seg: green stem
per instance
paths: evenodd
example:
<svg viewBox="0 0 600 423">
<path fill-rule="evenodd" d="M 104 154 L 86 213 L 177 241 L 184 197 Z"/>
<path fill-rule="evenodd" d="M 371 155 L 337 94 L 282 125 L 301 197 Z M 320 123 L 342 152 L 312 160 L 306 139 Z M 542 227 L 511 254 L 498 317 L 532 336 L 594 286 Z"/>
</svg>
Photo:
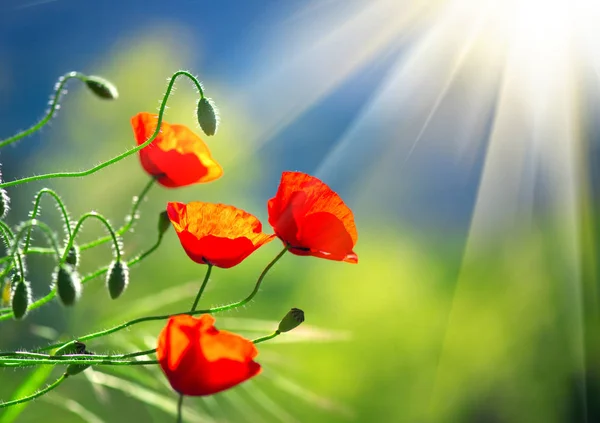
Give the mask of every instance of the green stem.
<svg viewBox="0 0 600 423">
<path fill-rule="evenodd" d="M 56 178 L 68 178 L 83 177 L 92 174 L 129 156 L 136 153 L 153 142 L 160 132 L 160 129 L 166 107 L 167 100 L 172 92 L 175 81 L 180 76 L 185 76 L 189 78 L 193 81 L 200 92 L 203 92 L 199 81 L 193 75 L 186 71 L 177 71 L 171 77 L 165 94 L 161 103 L 158 116 L 156 129 L 150 138 L 143 143 L 126 151 L 125 152 L 94 167 L 85 171 L 75 172 L 60 172 L 34 176 L 24 178 L 0 184 L 0 188 L 4 188 L 20 184 L 37 181 Z"/>
<path fill-rule="evenodd" d="M 55 88 L 50 108 L 45 116 L 36 124 L 30 128 L 21 132 L 20 132 L 13 136 L 4 140 L 0 141 L 0 148 L 4 147 L 21 139 L 35 132 L 48 123 L 58 109 L 59 102 L 62 96 L 65 92 L 63 89 L 68 80 L 75 78 L 80 79 L 85 78 L 85 75 L 77 72 L 69 72 L 59 78 Z"/>
<path fill-rule="evenodd" d="M 21 398 L 11 401 L 0 403 L 0 408 L 3 408 L 15 405 L 33 400 L 47 393 L 56 388 L 68 377 L 65 373 L 53 383 L 45 388 L 29 396 Z"/>
<path fill-rule="evenodd" d="M 226 311 L 243 305 L 251 301 L 258 291 L 261 284 L 264 278 L 268 272 L 273 266 L 287 251 L 287 247 L 285 247 L 266 267 L 261 274 L 258 279 L 253 290 L 249 296 L 238 302 L 227 305 L 206 309 L 187 312 L 181 312 L 164 315 L 154 316 L 148 316 L 135 319 L 102 331 L 89 334 L 78 338 L 79 341 L 83 341 L 93 339 L 111 334 L 130 327 L 137 324 L 153 321 L 166 320 L 177 315 L 195 315 L 208 313 L 209 314 Z M 67 343 L 71 341 L 54 344 L 40 348 L 36 351 L 44 351 L 62 347 Z M 6 315 L 1 315 L 0 320 L 4 319 Z"/>
<path fill-rule="evenodd" d="M 97 359 L 90 355 L 86 356 L 91 358 L 74 359 L 70 358 L 64 359 L 63 358 L 57 359 L 56 357 L 49 359 L 35 358 L 37 359 L 29 358 L 14 358 L 0 359 L 0 367 L 5 367 L 5 363 L 11 366 L 15 364 L 19 366 L 52 365 L 68 365 L 72 364 L 79 365 L 77 364 L 95 365 L 149 365 L 158 364 L 158 360 L 123 360 L 101 359 Z"/>
<path fill-rule="evenodd" d="M 77 223 L 69 240 L 60 263 L 64 263 L 73 244 L 76 236 L 81 228 L 82 224 L 89 218 L 95 218 L 102 222 L 108 231 L 112 240 L 115 249 L 116 259 L 118 262 L 121 258 L 121 251 L 118 239 L 112 226 L 104 216 L 94 212 L 90 212 L 92 213 L 87 213 L 82 216 Z"/>
<path fill-rule="evenodd" d="M 271 334 L 263 337 L 258 338 L 252 341 L 255 344 L 261 343 L 262 342 L 267 341 L 276 337 L 280 335 L 282 333 L 277 330 Z"/>
<path fill-rule="evenodd" d="M 201 287 L 198 292 L 194 302 L 191 309 L 192 312 L 195 311 L 201 297 L 209 280 L 210 275 L 213 267 L 210 263 L 208 266 L 203 283 L 202 283 Z"/>
<path fill-rule="evenodd" d="M 17 253 L 19 243 L 25 232 L 34 226 L 38 227 L 43 230 L 48 239 L 53 246 L 57 257 L 60 255 L 55 235 L 50 227 L 44 223 L 36 219 L 32 219 L 23 223 L 19 228 L 17 234 L 13 234 L 8 226 L 4 222 L 0 221 L 0 227 L 2 230 L 6 242 L 8 238 L 12 237 L 12 245 L 8 257 L 12 258 L 16 257 L 15 261 L 22 275 L 24 270 L 21 257 L 21 253 Z M 0 273 L 0 277 L 4 277 L 12 268 L 12 266 L 8 266 Z M 0 314 L 0 321 L 2 317 Z"/>
<path fill-rule="evenodd" d="M 56 192 L 48 188 L 44 188 L 38 192 L 34 200 L 34 207 L 31 214 L 30 219 L 36 219 L 39 213 L 40 203 L 42 196 L 45 194 L 49 195 L 53 197 L 62 213 L 63 219 L 67 233 L 67 235 L 70 239 L 72 233 L 71 230 L 71 224 L 68 212 L 63 202 Z M 27 253 L 30 245 L 31 237 L 31 232 L 33 228 L 31 227 L 28 232 L 26 240 L 25 239 L 24 253 Z"/>
<path fill-rule="evenodd" d="M 182 408 L 184 395 L 180 395 L 178 400 L 177 407 L 177 418 L 176 422 L 178 423 L 182 423 L 183 415 Z"/>
<path fill-rule="evenodd" d="M 157 249 L 161 244 L 163 236 L 159 235 L 156 243 L 148 250 L 136 257 L 128 261 L 127 264 L 130 267 L 138 263 Z M 55 289 L 51 291 L 44 297 L 32 303 L 29 309 L 30 311 L 38 308 L 51 301 L 56 295 L 56 291 Z M 108 271 L 108 266 L 97 270 L 81 279 L 81 283 L 85 284 Z M 0 314 L 0 321 L 7 320 L 13 317 L 12 310 L 7 313 Z M 65 344 L 64 343 L 57 345 L 61 346 Z"/>
<path fill-rule="evenodd" d="M 125 224 L 120 228 L 116 232 L 117 235 L 121 236 L 128 232 L 131 228 L 135 222 L 137 218 L 137 212 L 141 203 L 155 183 L 157 179 L 152 178 L 146 185 L 140 194 L 134 198 L 134 200 L 130 214 L 127 216 Z M 80 247 L 80 252 L 97 246 L 105 243 L 111 240 L 113 238 L 111 236 L 107 236 L 86 244 L 85 244 Z"/>
<path fill-rule="evenodd" d="M 6 357 L 14 357 L 51 359 L 66 360 L 70 360 L 81 357 L 88 359 L 92 358 L 97 359 L 107 359 L 112 360 L 130 358 L 153 354 L 156 352 L 156 348 L 153 349 L 124 354 L 108 355 L 92 354 L 94 355 L 86 354 L 75 354 L 55 355 L 51 355 L 25 351 L 5 352 L 0 352 L 0 362 Z"/>
</svg>

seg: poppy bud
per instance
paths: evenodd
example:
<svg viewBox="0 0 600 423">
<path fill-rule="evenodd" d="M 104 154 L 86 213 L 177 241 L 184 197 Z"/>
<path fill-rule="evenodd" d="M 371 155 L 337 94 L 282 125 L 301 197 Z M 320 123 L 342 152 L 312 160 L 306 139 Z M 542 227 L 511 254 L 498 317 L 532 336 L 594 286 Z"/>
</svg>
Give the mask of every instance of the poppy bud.
<svg viewBox="0 0 600 423">
<path fill-rule="evenodd" d="M 15 320 L 20 320 L 25 317 L 29 306 L 31 303 L 31 289 L 29 283 L 21 279 L 19 282 L 13 285 L 11 300 L 11 305 Z"/>
<path fill-rule="evenodd" d="M 74 304 L 80 297 L 82 286 L 78 275 L 69 264 L 58 267 L 54 276 L 57 293 L 63 305 L 70 306 Z"/>
<path fill-rule="evenodd" d="M 0 189 L 0 219 L 3 219 L 6 215 L 8 213 L 9 209 L 10 198 L 9 198 L 7 193 L 5 189 Z M 1 182 L 1 177 L 0 180 Z"/>
<path fill-rule="evenodd" d="M 65 262 L 70 265 L 74 268 L 76 268 L 79 262 L 79 256 L 80 252 L 79 249 L 80 248 L 75 245 L 73 245 L 69 250 Z"/>
<path fill-rule="evenodd" d="M 287 332 L 295 328 L 301 324 L 304 320 L 304 312 L 297 308 L 292 308 L 281 321 L 277 331 L 281 333 L 283 332 Z"/>
<path fill-rule="evenodd" d="M 91 355 L 94 354 L 86 350 L 86 346 L 83 342 L 75 341 L 65 345 L 55 352 L 54 356 L 59 356 L 75 354 L 81 355 L 82 354 L 87 354 Z M 67 366 L 66 373 L 67 376 L 72 376 L 82 372 L 91 365 L 79 364 L 71 364 Z"/>
<path fill-rule="evenodd" d="M 94 94 L 100 98 L 105 99 L 112 100 L 118 98 L 118 92 L 116 87 L 112 83 L 105 79 L 101 77 L 97 76 L 89 76 L 84 79 L 87 86 Z"/>
<path fill-rule="evenodd" d="M 129 274 L 129 270 L 125 262 L 118 260 L 112 262 L 109 268 L 107 276 L 107 285 L 111 299 L 117 299 L 123 292 L 126 288 L 128 284 Z"/>
<path fill-rule="evenodd" d="M 215 134 L 217 130 L 218 126 L 218 115 L 217 110 L 212 100 L 202 96 L 198 103 L 197 110 L 197 116 L 198 122 L 200 126 L 203 131 L 207 136 L 211 136 Z"/>
<path fill-rule="evenodd" d="M 168 215 L 166 209 L 159 214 L 158 227 L 158 231 L 161 236 L 171 227 L 171 222 Z"/>
</svg>

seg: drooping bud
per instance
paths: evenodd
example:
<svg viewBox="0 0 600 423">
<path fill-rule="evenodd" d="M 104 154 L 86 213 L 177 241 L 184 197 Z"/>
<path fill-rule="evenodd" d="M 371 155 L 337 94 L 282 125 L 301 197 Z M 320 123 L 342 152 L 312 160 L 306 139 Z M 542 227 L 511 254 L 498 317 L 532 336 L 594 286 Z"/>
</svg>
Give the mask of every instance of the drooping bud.
<svg viewBox="0 0 600 423">
<path fill-rule="evenodd" d="M 75 268 L 78 266 L 79 262 L 80 253 L 79 249 L 76 245 L 72 245 L 67 254 L 67 256 L 65 262 Z"/>
<path fill-rule="evenodd" d="M 109 267 L 107 275 L 107 286 L 111 298 L 114 299 L 118 298 L 124 291 L 128 285 L 129 277 L 129 270 L 126 263 L 120 260 L 114 260 Z"/>
<path fill-rule="evenodd" d="M 295 328 L 301 324 L 304 320 L 304 312 L 300 309 L 296 308 L 292 308 L 281 321 L 277 331 L 282 333 L 287 332 Z"/>
<path fill-rule="evenodd" d="M 55 352 L 55 356 L 71 355 L 74 354 L 80 355 L 84 354 L 93 355 L 93 353 L 86 350 L 86 346 L 83 342 L 75 341 L 65 345 Z M 71 364 L 67 366 L 66 373 L 67 376 L 72 376 L 82 372 L 90 366 L 85 364 Z"/>
<path fill-rule="evenodd" d="M 87 86 L 94 94 L 100 98 L 104 99 L 113 100 L 118 98 L 118 90 L 112 83 L 107 80 L 103 78 L 98 76 L 93 75 L 85 78 L 85 82 Z"/>
<path fill-rule="evenodd" d="M 31 296 L 31 288 L 29 282 L 23 280 L 19 280 L 19 282 L 13 285 L 12 290 L 11 301 L 11 305 L 15 320 L 20 320 L 24 318 L 32 301 Z"/>
<path fill-rule="evenodd" d="M 167 210 L 163 211 L 159 214 L 158 225 L 158 231 L 160 236 L 162 236 L 172 225 L 170 219 L 169 219 L 167 211 L 165 211 Z"/>
<path fill-rule="evenodd" d="M 82 286 L 78 275 L 74 269 L 69 265 L 62 265 L 57 268 L 54 275 L 55 284 L 59 298 L 63 305 L 70 306 L 74 304 L 80 298 Z"/>
<path fill-rule="evenodd" d="M 200 126 L 203 131 L 207 136 L 211 136 L 215 134 L 218 128 L 218 113 L 216 107 L 214 103 L 210 98 L 203 97 L 198 101 L 197 112 L 197 116 L 198 122 Z"/>
</svg>

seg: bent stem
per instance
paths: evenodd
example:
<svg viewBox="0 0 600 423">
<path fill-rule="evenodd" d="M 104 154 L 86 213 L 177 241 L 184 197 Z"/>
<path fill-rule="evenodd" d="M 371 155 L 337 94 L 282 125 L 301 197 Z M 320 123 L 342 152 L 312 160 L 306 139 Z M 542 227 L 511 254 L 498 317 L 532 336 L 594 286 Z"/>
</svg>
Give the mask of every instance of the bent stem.
<svg viewBox="0 0 600 423">
<path fill-rule="evenodd" d="M 95 218 L 102 222 L 106 228 L 109 233 L 114 245 L 115 250 L 116 260 L 119 261 L 121 257 L 120 245 L 114 230 L 112 226 L 104 216 L 94 212 L 83 214 L 79 220 L 71 236 L 70 237 L 61 260 L 60 264 L 63 264 L 66 260 L 69 252 L 80 229 L 82 225 L 87 219 L 91 218 Z"/>
<path fill-rule="evenodd" d="M 128 261 L 127 264 L 130 267 L 138 263 L 155 251 L 160 245 L 164 236 L 160 234 L 155 244 L 149 249 L 138 256 Z M 44 297 L 39 299 L 31 304 L 29 308 L 30 311 L 38 308 L 51 301 L 56 295 L 56 287 Z M 108 265 L 82 278 L 81 283 L 84 285 L 99 276 L 100 276 L 108 271 Z M 12 318 L 13 315 L 12 310 L 4 314 L 0 314 L 0 321 L 6 320 Z M 64 345 L 65 343 L 57 344 L 60 346 Z"/>
<path fill-rule="evenodd" d="M 258 338 L 252 341 L 255 344 L 261 343 L 262 342 L 267 341 L 276 337 L 280 335 L 282 333 L 277 330 L 276 331 L 269 335 Z"/>
<path fill-rule="evenodd" d="M 72 236 L 71 225 L 69 215 L 65 206 L 63 202 L 56 192 L 48 188 L 44 188 L 36 194 L 34 201 L 34 207 L 31 213 L 30 219 L 36 219 L 39 213 L 40 203 L 41 199 L 44 194 L 50 195 L 56 202 L 62 214 L 63 219 L 68 238 Z M 24 249 L 24 253 L 27 253 L 30 245 L 31 238 L 31 234 L 33 227 L 30 227 L 25 242 Z"/>
<path fill-rule="evenodd" d="M 177 71 L 171 77 L 164 96 L 161 103 L 158 116 L 156 129 L 150 138 L 143 143 L 88 170 L 77 172 L 59 172 L 47 174 L 28 177 L 8 182 L 1 183 L 0 188 L 4 188 L 20 184 L 49 179 L 60 178 L 66 178 L 83 177 L 99 171 L 139 151 L 152 143 L 159 133 L 165 110 L 167 101 L 173 89 L 174 83 L 179 76 L 184 76 L 190 78 L 195 84 L 198 90 L 202 92 L 201 86 L 198 80 L 190 73 L 186 71 Z"/>
<path fill-rule="evenodd" d="M 43 389 L 29 396 L 10 401 L 2 403 L 0 403 L 0 408 L 3 408 L 15 405 L 33 400 L 47 393 L 56 388 L 67 378 L 67 374 L 63 374 L 60 378 L 58 378 L 55 382 Z"/>
<path fill-rule="evenodd" d="M 36 124 L 28 129 L 18 133 L 13 136 L 1 141 L 0 142 L 0 148 L 4 147 L 13 143 L 37 131 L 48 123 L 58 109 L 59 102 L 63 94 L 67 93 L 63 89 L 67 82 L 71 79 L 77 79 L 84 80 L 85 76 L 78 72 L 69 72 L 59 78 L 58 82 L 55 84 L 55 88 L 50 108 L 44 117 Z"/>
<path fill-rule="evenodd" d="M 258 291 L 261 284 L 264 278 L 268 272 L 279 259 L 289 250 L 286 246 L 265 268 L 259 277 L 252 292 L 245 298 L 238 302 L 223 306 L 206 309 L 155 316 L 148 316 L 135 319 L 102 331 L 95 332 L 78 338 L 79 341 L 83 341 L 97 338 L 111 334 L 130 327 L 136 324 L 153 321 L 166 320 L 177 315 L 194 315 L 207 313 L 210 314 L 229 310 L 243 305 L 251 301 Z M 62 347 L 73 341 L 58 343 L 37 349 L 36 351 L 44 351 Z M 1 321 L 6 315 L 0 317 Z"/>
</svg>

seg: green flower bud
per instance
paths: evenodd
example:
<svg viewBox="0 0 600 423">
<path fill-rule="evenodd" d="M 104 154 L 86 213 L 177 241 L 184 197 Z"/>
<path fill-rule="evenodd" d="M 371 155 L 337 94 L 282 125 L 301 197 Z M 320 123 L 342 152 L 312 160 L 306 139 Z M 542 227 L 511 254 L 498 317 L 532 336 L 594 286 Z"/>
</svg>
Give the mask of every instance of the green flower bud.
<svg viewBox="0 0 600 423">
<path fill-rule="evenodd" d="M 31 288 L 29 282 L 23 280 L 19 280 L 19 282 L 13 285 L 12 290 L 11 301 L 11 305 L 15 320 L 20 320 L 24 318 L 27 313 L 30 304 L 32 300 L 31 295 Z"/>
<path fill-rule="evenodd" d="M 55 284 L 59 298 L 63 305 L 68 306 L 73 305 L 80 298 L 82 286 L 78 275 L 69 264 L 58 267 L 54 275 Z"/>
<path fill-rule="evenodd" d="M 118 92 L 116 87 L 112 83 L 105 79 L 101 77 L 97 76 L 89 76 L 84 80 L 88 88 L 97 96 L 102 99 L 114 100 L 118 98 Z"/>
<path fill-rule="evenodd" d="M 158 227 L 158 231 L 160 235 L 162 235 L 171 227 L 171 223 L 166 210 L 159 214 Z"/>
<path fill-rule="evenodd" d="M 119 297 L 127 287 L 129 279 L 129 270 L 126 264 L 119 260 L 117 261 L 113 261 L 109 267 L 107 275 L 107 285 L 111 299 L 115 299 Z"/>
<path fill-rule="evenodd" d="M 66 263 L 76 268 L 79 263 L 80 252 L 78 247 L 74 244 L 69 250 L 66 259 Z"/>
<path fill-rule="evenodd" d="M 207 136 L 211 136 L 215 134 L 218 128 L 218 113 L 213 101 L 205 97 L 204 97 L 199 100 L 197 108 L 197 116 L 198 122 L 200 126 L 203 131 Z"/>
<path fill-rule="evenodd" d="M 278 328 L 278 332 L 287 332 L 295 328 L 301 324 L 304 320 L 304 312 L 297 308 L 292 308 L 281 321 Z"/>
<path fill-rule="evenodd" d="M 91 355 L 94 354 L 86 350 L 86 346 L 83 342 L 75 341 L 73 343 L 67 344 L 56 351 L 55 356 L 59 356 L 76 354 L 80 355 L 83 354 L 87 354 Z M 82 372 L 91 365 L 79 364 L 71 364 L 67 366 L 66 373 L 68 376 L 72 376 Z"/>
</svg>

